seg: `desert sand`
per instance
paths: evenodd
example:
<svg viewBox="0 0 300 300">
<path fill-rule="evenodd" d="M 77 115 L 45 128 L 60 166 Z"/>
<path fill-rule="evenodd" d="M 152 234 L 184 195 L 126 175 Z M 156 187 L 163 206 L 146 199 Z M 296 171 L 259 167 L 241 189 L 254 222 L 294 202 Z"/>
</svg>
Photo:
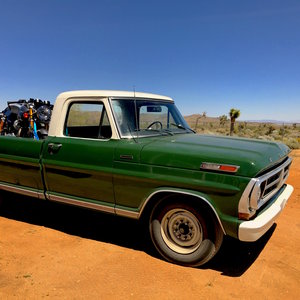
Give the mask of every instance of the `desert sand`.
<svg viewBox="0 0 300 300">
<path fill-rule="evenodd" d="M 74 207 L 70 207 L 17 195 L 6 194 L 0 210 L 0 299 L 39 299 L 46 298 L 71 299 L 231 299 L 299 299 L 300 286 L 300 149 L 291 153 L 294 159 L 288 181 L 295 189 L 278 221 L 265 236 L 255 243 L 243 243 L 226 237 L 221 250 L 213 260 L 201 268 L 193 268 L 183 267 L 163 261 L 151 247 L 145 235 L 136 222 Z"/>
</svg>

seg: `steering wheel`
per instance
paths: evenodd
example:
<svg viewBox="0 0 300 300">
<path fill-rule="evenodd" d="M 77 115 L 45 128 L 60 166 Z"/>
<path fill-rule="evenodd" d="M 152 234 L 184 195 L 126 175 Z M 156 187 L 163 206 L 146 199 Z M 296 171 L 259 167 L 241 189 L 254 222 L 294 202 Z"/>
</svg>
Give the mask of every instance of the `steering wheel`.
<svg viewBox="0 0 300 300">
<path fill-rule="evenodd" d="M 151 127 L 155 124 L 159 124 L 160 126 L 160 130 L 162 130 L 163 126 L 161 122 L 159 121 L 155 121 L 153 122 L 146 128 L 151 130 Z"/>
</svg>

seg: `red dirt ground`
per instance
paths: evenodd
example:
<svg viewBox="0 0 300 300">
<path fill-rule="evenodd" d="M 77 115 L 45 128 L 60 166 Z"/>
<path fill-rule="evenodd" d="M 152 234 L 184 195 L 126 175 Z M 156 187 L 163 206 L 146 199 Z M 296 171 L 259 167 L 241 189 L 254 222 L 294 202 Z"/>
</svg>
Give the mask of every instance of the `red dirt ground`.
<svg viewBox="0 0 300 300">
<path fill-rule="evenodd" d="M 300 245 L 300 150 L 291 153 L 294 159 L 288 182 L 294 186 L 294 192 L 278 221 L 266 235 L 255 243 L 242 243 L 227 237 L 218 255 L 204 267 L 195 269 L 170 264 L 159 258 L 149 245 L 145 235 L 135 221 L 127 220 L 90 211 L 37 200 L 16 195 L 6 194 L 0 213 L 0 299 L 39 299 L 44 298 L 75 299 L 129 299 L 172 299 L 176 298 L 187 299 L 299 299 L 300 287 L 300 263 L 299 259 Z"/>
</svg>

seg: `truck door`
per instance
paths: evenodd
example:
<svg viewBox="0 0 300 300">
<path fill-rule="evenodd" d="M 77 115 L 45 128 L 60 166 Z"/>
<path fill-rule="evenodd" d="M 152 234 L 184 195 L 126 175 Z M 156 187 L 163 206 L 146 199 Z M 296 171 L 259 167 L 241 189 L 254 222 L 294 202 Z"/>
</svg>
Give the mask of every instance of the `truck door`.
<svg viewBox="0 0 300 300">
<path fill-rule="evenodd" d="M 50 200 L 64 202 L 86 207 L 89 207 L 110 212 L 114 212 L 114 198 L 112 178 L 113 157 L 115 141 L 111 139 L 111 128 L 103 102 L 79 102 L 71 102 L 69 106 L 62 137 L 54 137 L 48 140 L 43 150 L 43 167 L 47 193 Z"/>
<path fill-rule="evenodd" d="M 43 141 L 37 141 L 30 138 L 17 138 L 13 136 L 0 136 L 0 190 L 3 189 L 32 196 L 43 198 L 44 193 L 44 189 L 41 174 L 40 155 L 43 144 Z"/>
</svg>

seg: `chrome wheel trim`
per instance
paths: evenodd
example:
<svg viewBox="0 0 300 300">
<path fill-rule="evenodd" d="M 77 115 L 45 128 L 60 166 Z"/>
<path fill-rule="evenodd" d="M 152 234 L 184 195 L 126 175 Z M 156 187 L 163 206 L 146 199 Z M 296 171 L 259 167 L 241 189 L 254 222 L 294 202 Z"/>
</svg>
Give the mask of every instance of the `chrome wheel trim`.
<svg viewBox="0 0 300 300">
<path fill-rule="evenodd" d="M 202 227 L 199 221 L 195 215 L 191 212 L 185 209 L 177 208 L 169 211 L 165 214 L 161 221 L 161 234 L 164 241 L 169 248 L 174 251 L 180 254 L 189 254 L 193 252 L 198 249 L 203 239 L 203 232 Z"/>
</svg>

